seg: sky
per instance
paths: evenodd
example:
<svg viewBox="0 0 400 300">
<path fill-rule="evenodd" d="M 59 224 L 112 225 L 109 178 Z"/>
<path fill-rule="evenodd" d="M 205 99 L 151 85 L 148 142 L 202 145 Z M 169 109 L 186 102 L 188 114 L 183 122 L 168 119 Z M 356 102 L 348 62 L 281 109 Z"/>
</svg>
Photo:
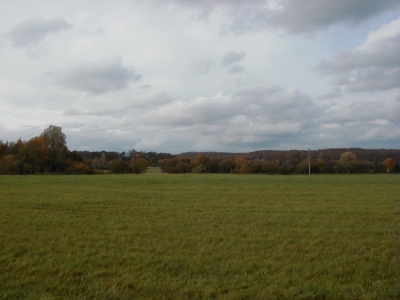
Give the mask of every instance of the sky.
<svg viewBox="0 0 400 300">
<path fill-rule="evenodd" d="M 91 1 L 39 0 L 35 1 L 3 0 L 0 4 L 0 141 L 30 140 L 50 125 L 61 126 L 70 150 L 107 151 L 126 151 L 130 150 L 178 153 L 193 151 L 249 152 L 259 150 L 272 150 L 344 148 L 400 149 L 400 0 L 318 0 L 201 0 Z"/>
</svg>

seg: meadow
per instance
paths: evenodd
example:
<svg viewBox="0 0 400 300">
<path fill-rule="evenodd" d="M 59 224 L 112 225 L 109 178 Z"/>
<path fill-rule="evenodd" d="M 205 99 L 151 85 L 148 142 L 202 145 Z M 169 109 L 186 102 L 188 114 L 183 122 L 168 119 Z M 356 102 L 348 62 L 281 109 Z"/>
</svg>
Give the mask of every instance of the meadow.
<svg viewBox="0 0 400 300">
<path fill-rule="evenodd" d="M 399 175 L 341 175 L 287 176 L 208 174 L 169 175 L 155 173 L 140 175 L 54 176 L 0 176 L 1 197 L 0 202 L 0 299 L 399 299 L 399 250 Z"/>
</svg>

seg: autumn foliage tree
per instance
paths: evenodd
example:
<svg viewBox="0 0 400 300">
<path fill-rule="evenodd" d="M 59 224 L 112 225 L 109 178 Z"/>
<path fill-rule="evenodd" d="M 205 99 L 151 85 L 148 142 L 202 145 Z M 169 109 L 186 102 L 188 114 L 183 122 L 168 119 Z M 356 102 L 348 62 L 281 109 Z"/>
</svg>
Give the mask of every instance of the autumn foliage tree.
<svg viewBox="0 0 400 300">
<path fill-rule="evenodd" d="M 110 172 L 113 173 L 118 174 L 131 173 L 132 171 L 132 169 L 128 162 L 122 161 L 121 159 L 117 159 L 110 162 Z"/>
<path fill-rule="evenodd" d="M 13 175 L 24 174 L 24 165 L 22 161 L 18 159 L 19 158 L 15 155 L 14 154 L 10 154 L 3 156 L 0 160 L 0 174 L 9 174 Z"/>
<path fill-rule="evenodd" d="M 192 165 L 190 162 L 190 158 L 183 157 L 180 157 L 176 158 L 167 158 L 159 160 L 158 163 L 162 170 L 167 173 L 191 173 L 192 171 Z"/>
<path fill-rule="evenodd" d="M 27 142 L 26 145 L 28 151 L 29 161 L 34 167 L 35 168 L 35 172 L 38 173 L 45 168 L 47 162 L 49 158 L 48 155 L 48 150 L 46 146 L 43 138 L 39 137 L 34 137 Z"/>
<path fill-rule="evenodd" d="M 392 158 L 389 158 L 385 159 L 382 163 L 382 165 L 386 168 L 386 172 L 389 173 L 393 172 L 396 166 L 396 160 L 395 162 Z"/>
<path fill-rule="evenodd" d="M 132 158 L 130 162 L 130 165 L 133 166 L 133 172 L 136 174 L 141 174 L 146 172 L 149 166 L 149 162 L 145 159 L 141 158 Z"/>
<path fill-rule="evenodd" d="M 46 129 L 44 130 L 40 136 L 43 140 L 48 150 L 48 165 L 50 170 L 58 172 L 64 168 L 64 162 L 68 149 L 66 145 L 66 135 L 62 131 L 61 127 L 51 125 Z"/>
<path fill-rule="evenodd" d="M 106 153 L 102 152 L 100 156 L 101 157 L 96 157 L 90 161 L 90 164 L 92 168 L 100 170 L 109 170 L 110 166 L 110 164 L 106 156 Z"/>
<path fill-rule="evenodd" d="M 232 173 L 235 171 L 236 167 L 236 165 L 235 160 L 231 158 L 226 158 L 228 159 L 222 160 L 219 164 L 219 172 L 222 173 Z"/>
<path fill-rule="evenodd" d="M 207 173 L 274 174 L 308 174 L 308 154 L 310 154 L 311 170 L 313 174 L 320 173 L 324 174 L 357 173 L 371 173 L 396 172 L 400 171 L 396 166 L 396 162 L 400 161 L 400 150 L 394 149 L 363 149 L 357 148 L 345 149 L 341 148 L 309 151 L 299 150 L 284 151 L 280 150 L 263 150 L 246 153 L 228 153 L 210 152 L 202 153 L 190 152 L 174 155 L 167 153 L 141 152 L 89 151 L 67 151 L 66 138 L 60 127 L 50 125 L 41 134 L 27 141 L 20 140 L 7 142 L 0 141 L 0 174 L 15 174 L 54 173 L 83 174 L 102 173 L 110 169 L 110 163 L 115 161 L 112 172 L 124 173 L 133 171 L 133 166 L 136 173 L 144 173 L 149 163 L 153 166 L 160 166 L 163 171 L 169 173 Z M 135 153 L 135 166 L 128 162 L 132 157 Z"/>
<path fill-rule="evenodd" d="M 209 164 L 209 158 L 207 157 L 203 154 L 200 154 L 193 158 L 192 162 L 193 167 L 193 171 L 197 173 L 203 173 L 208 172 Z"/>
</svg>

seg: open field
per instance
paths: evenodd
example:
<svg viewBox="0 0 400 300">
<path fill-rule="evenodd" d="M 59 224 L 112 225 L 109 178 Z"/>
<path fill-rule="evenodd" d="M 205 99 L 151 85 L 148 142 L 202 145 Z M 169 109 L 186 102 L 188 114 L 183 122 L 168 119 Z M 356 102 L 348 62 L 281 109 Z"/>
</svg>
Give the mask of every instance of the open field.
<svg viewBox="0 0 400 300">
<path fill-rule="evenodd" d="M 399 175 L 266 176 L 245 175 L 167 175 L 158 173 L 143 175 L 65 176 L 0 176 L 1 199 L 0 208 L 0 251 L 0 299 L 336 299 L 399 299 Z"/>
</svg>

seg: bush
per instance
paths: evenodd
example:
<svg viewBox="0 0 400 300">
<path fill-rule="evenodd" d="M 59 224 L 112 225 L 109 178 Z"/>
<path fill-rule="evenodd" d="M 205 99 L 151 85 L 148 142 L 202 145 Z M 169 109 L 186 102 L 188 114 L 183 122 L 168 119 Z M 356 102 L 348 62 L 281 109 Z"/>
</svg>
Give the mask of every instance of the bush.
<svg viewBox="0 0 400 300">
<path fill-rule="evenodd" d="M 69 174 L 94 174 L 94 170 L 87 165 L 81 162 L 80 162 L 75 161 L 71 162 L 66 171 Z"/>
<path fill-rule="evenodd" d="M 141 174 L 146 172 L 149 166 L 149 162 L 146 160 L 142 158 L 136 158 L 134 161 L 134 168 L 133 170 L 135 174 Z M 133 160 L 132 159 L 131 162 L 131 166 L 133 162 Z"/>
<path fill-rule="evenodd" d="M 131 173 L 132 171 L 131 167 L 130 167 L 129 163 L 123 161 L 119 159 L 118 159 L 110 162 L 110 173 L 120 174 Z"/>
</svg>

